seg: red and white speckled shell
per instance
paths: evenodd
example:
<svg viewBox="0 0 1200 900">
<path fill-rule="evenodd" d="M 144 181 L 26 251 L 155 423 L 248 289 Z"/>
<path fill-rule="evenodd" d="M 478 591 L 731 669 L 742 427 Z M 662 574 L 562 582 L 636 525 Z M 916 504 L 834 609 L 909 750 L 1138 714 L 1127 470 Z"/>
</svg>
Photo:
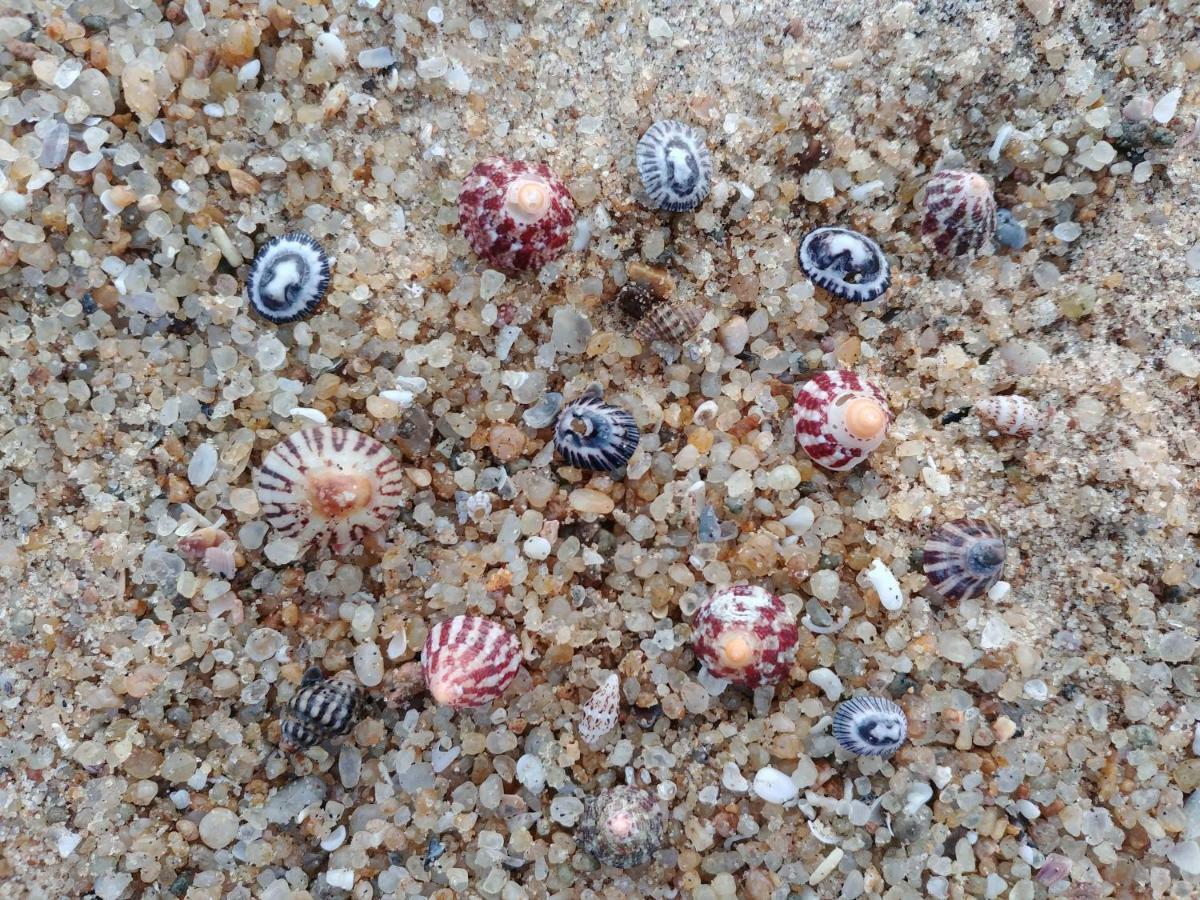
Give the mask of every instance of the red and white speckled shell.
<svg viewBox="0 0 1200 900">
<path fill-rule="evenodd" d="M 617 724 L 620 706 L 619 677 L 615 672 L 609 676 L 580 708 L 580 720 L 576 730 L 578 734 L 587 746 L 595 747 Z"/>
<path fill-rule="evenodd" d="M 851 399 L 864 396 L 875 399 L 888 415 L 889 425 L 892 418 L 883 393 L 867 380 L 848 370 L 837 370 L 818 373 L 797 391 L 795 406 L 796 440 L 812 460 L 823 467 L 835 471 L 852 469 L 883 441 L 887 428 L 874 440 L 863 441 L 851 435 L 832 413 Z"/>
<path fill-rule="evenodd" d="M 716 591 L 697 612 L 693 620 L 692 647 L 697 656 L 713 676 L 750 688 L 776 683 L 788 673 L 796 654 L 798 633 L 794 617 L 779 598 L 762 588 L 742 583 Z M 729 668 L 722 664 L 720 648 L 723 637 L 730 631 L 748 632 L 758 640 L 758 657 L 746 667 Z"/>
<path fill-rule="evenodd" d="M 575 219 L 574 201 L 564 184 L 546 164 L 510 161 L 496 155 L 479 162 L 464 180 L 458 200 L 460 226 L 473 251 L 497 268 L 511 271 L 537 270 L 559 255 L 570 240 Z M 521 222 L 511 215 L 506 205 L 509 184 L 520 177 L 530 177 L 544 182 L 550 190 L 550 202 L 544 213 L 534 222 Z"/>
<path fill-rule="evenodd" d="M 354 430 L 329 426 L 313 426 L 296 432 L 270 450 L 254 475 L 257 494 L 268 523 L 283 536 L 331 547 L 336 554 L 346 553 L 369 532 L 379 529 L 392 519 L 404 501 L 403 477 L 400 463 L 384 445 L 372 437 Z M 369 481 L 371 491 L 370 503 L 344 516 L 327 518 L 313 505 L 307 485 L 307 474 L 328 470 L 362 475 Z"/>
<path fill-rule="evenodd" d="M 945 170 L 935 173 L 926 184 L 922 228 L 923 238 L 940 253 L 957 256 L 982 249 L 994 234 L 996 225 L 996 205 L 991 188 L 982 176 L 972 172 L 956 170 Z"/>
<path fill-rule="evenodd" d="M 517 637 L 497 622 L 481 617 L 460 615 L 437 624 L 430 630 L 424 645 L 421 664 L 426 686 L 436 701 L 457 709 L 482 706 L 500 697 L 514 678 L 521 664 L 520 644 Z"/>
<path fill-rule="evenodd" d="M 1023 397 L 1012 395 L 988 397 L 977 402 L 974 407 L 977 415 L 988 426 L 1006 435 L 1021 437 L 1027 437 L 1045 427 L 1053 416 L 1054 409 L 1043 410 L 1031 401 Z"/>
</svg>

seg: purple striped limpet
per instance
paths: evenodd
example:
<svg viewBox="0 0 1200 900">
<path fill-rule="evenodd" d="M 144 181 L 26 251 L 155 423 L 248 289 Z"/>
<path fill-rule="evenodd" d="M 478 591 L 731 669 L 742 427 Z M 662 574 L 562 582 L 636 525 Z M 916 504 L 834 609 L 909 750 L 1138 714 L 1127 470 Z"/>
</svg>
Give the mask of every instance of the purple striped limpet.
<svg viewBox="0 0 1200 900">
<path fill-rule="evenodd" d="M 922 225 L 923 240 L 942 254 L 957 256 L 978 251 L 990 241 L 996 229 L 997 209 L 990 185 L 981 174 L 958 170 L 943 170 L 934 174 L 926 184 Z"/>
<path fill-rule="evenodd" d="M 438 623 L 429 631 L 423 648 L 421 664 L 427 688 L 436 702 L 456 709 L 482 706 L 500 697 L 516 675 L 521 663 L 521 650 L 518 638 L 502 625 L 483 617 L 460 615 Z"/>
<path fill-rule="evenodd" d="M 924 547 L 923 556 L 923 568 L 932 588 L 948 600 L 959 601 L 983 595 L 1001 578 L 1006 555 L 1006 545 L 1003 537 L 993 524 L 985 520 L 963 518 L 947 522 L 934 532 Z"/>
<path fill-rule="evenodd" d="M 383 444 L 369 436 L 350 429 L 318 425 L 298 431 L 269 450 L 254 478 L 257 494 L 269 524 L 284 537 L 331 547 L 335 553 L 345 554 L 368 533 L 380 529 L 393 518 L 404 501 L 403 479 L 400 463 Z"/>
</svg>

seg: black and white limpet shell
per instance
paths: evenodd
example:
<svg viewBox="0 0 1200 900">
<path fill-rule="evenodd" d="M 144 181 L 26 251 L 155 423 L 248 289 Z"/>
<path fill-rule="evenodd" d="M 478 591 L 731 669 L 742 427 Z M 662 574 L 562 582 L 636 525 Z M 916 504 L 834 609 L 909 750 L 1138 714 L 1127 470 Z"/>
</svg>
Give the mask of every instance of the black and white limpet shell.
<svg viewBox="0 0 1200 900">
<path fill-rule="evenodd" d="M 311 315 L 322 299 L 328 287 L 331 268 L 330 259 L 321 245 L 307 233 L 291 232 L 273 238 L 261 248 L 251 264 L 246 285 L 247 296 L 256 311 L 265 318 L 278 324 L 292 321 Z"/>
<path fill-rule="evenodd" d="M 554 441 L 558 453 L 572 466 L 593 471 L 611 472 L 625 465 L 633 455 L 640 441 L 640 431 L 632 415 L 624 409 L 604 403 L 597 394 L 589 393 L 562 408 L 556 423 Z"/>
<path fill-rule="evenodd" d="M 834 713 L 832 730 L 837 742 L 844 750 L 857 755 L 891 756 L 901 747 L 907 736 L 907 721 L 903 708 L 891 701 L 880 697 L 866 696 L 850 699 L 839 704 Z"/>
<path fill-rule="evenodd" d="M 809 279 L 818 286 L 844 300 L 855 302 L 867 302 L 877 299 L 890 287 L 890 266 L 879 245 L 858 232 L 840 227 L 820 227 L 810 232 L 801 243 L 798 253 L 799 265 Z"/>
<path fill-rule="evenodd" d="M 638 172 L 653 207 L 675 212 L 687 211 L 696 208 L 710 192 L 712 165 L 711 156 L 698 130 L 674 120 L 661 120 L 654 123 L 639 140 L 636 152 Z"/>
</svg>

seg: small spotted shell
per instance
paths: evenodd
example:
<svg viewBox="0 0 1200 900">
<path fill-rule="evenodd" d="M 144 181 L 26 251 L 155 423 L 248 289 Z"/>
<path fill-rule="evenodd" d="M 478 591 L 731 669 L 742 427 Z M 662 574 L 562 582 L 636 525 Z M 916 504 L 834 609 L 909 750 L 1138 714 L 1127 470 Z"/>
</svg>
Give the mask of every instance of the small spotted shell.
<svg viewBox="0 0 1200 900">
<path fill-rule="evenodd" d="M 718 590 L 698 609 L 692 624 L 692 647 L 697 657 L 713 676 L 750 688 L 778 682 L 788 673 L 796 654 L 798 635 L 795 618 L 780 598 L 757 586 L 742 584 Z"/>
<path fill-rule="evenodd" d="M 521 652 L 518 638 L 501 625 L 484 617 L 460 615 L 436 624 L 429 632 L 424 645 L 421 661 L 426 686 L 436 702 L 456 709 L 482 706 L 500 697 L 516 675 L 521 664 Z"/>
<path fill-rule="evenodd" d="M 580 708 L 580 718 L 577 728 L 577 732 L 584 743 L 591 747 L 597 746 L 602 740 L 617 724 L 620 706 L 619 676 L 615 673 L 608 676 L 587 701 Z"/>
<path fill-rule="evenodd" d="M 957 601 L 983 595 L 1000 579 L 1005 561 L 1006 547 L 1003 538 L 995 526 L 985 520 L 963 518 L 946 523 L 933 534 L 925 546 L 923 556 L 923 568 L 932 588 L 948 600 Z"/>
<path fill-rule="evenodd" d="M 884 441 L 891 418 L 883 393 L 867 380 L 850 371 L 839 370 L 818 373 L 797 391 L 795 406 L 796 441 L 816 463 L 834 472 L 854 468 Z"/>
<path fill-rule="evenodd" d="M 823 227 L 812 230 L 803 240 L 797 254 L 800 268 L 815 285 L 844 300 L 855 302 L 870 302 L 882 296 L 890 286 L 890 265 L 878 244 L 858 232 L 840 227 Z"/>
<path fill-rule="evenodd" d="M 624 409 L 604 403 L 597 394 L 588 393 L 561 409 L 556 423 L 554 439 L 556 449 L 567 463 L 577 468 L 595 471 L 612 472 L 624 466 L 632 456 L 640 441 L 640 431 L 632 415 Z"/>
<path fill-rule="evenodd" d="M 956 256 L 979 251 L 991 240 L 996 228 L 997 209 L 990 185 L 983 176 L 972 172 L 956 170 L 942 170 L 933 175 L 925 185 L 924 214 L 921 227 L 924 240 L 940 253 Z"/>
<path fill-rule="evenodd" d="M 359 686 L 348 673 L 340 673 L 332 678 L 325 678 L 319 668 L 311 667 L 305 672 L 300 688 L 290 701 L 281 723 L 281 749 L 288 753 L 297 752 L 313 746 L 330 737 L 347 734 L 358 722 L 362 711 L 364 696 Z"/>
<path fill-rule="evenodd" d="M 858 755 L 891 756 L 902 746 L 907 736 L 907 720 L 903 709 L 894 702 L 880 697 L 868 696 L 852 698 L 837 705 L 833 718 L 833 733 L 840 746 L 848 752 Z"/>
<path fill-rule="evenodd" d="M 291 232 L 276 237 L 264 244 L 253 260 L 247 276 L 246 291 L 252 306 L 263 317 L 275 323 L 285 323 L 311 315 L 325 294 L 329 284 L 331 271 L 331 260 L 321 245 L 307 233 Z"/>
<path fill-rule="evenodd" d="M 1044 428 L 1049 422 L 1055 412 L 1052 408 L 1044 411 L 1031 401 L 1023 397 L 1012 395 L 988 397 L 977 402 L 973 407 L 980 419 L 988 426 L 1006 435 L 1021 437 L 1027 437 Z"/>
<path fill-rule="evenodd" d="M 588 800 L 576 834 L 577 843 L 600 863 L 622 869 L 631 868 L 648 862 L 662 845 L 666 818 L 658 801 L 646 791 L 633 787 L 619 785 L 603 791 Z"/>
<path fill-rule="evenodd" d="M 677 121 L 662 120 L 654 123 L 639 140 L 636 152 L 639 175 L 653 207 L 675 212 L 692 210 L 701 204 L 710 191 L 712 168 L 711 156 L 699 131 Z"/>
</svg>

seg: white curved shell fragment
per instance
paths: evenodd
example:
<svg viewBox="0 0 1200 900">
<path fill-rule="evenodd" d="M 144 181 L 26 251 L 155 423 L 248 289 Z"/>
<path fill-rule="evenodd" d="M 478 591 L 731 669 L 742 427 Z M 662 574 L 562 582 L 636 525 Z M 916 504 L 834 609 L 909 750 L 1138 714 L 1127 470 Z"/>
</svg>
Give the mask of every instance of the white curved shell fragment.
<svg viewBox="0 0 1200 900">
<path fill-rule="evenodd" d="M 993 396 L 979 401 L 975 405 L 975 412 L 985 425 L 1008 436 L 1027 437 L 1044 428 L 1053 416 L 1054 409 L 1043 410 L 1026 398 L 1014 395 Z"/>
<path fill-rule="evenodd" d="M 874 559 L 865 572 L 865 576 L 878 596 L 882 606 L 889 611 L 898 611 L 904 606 L 905 598 L 897 579 L 890 569 L 880 559 Z"/>
<path fill-rule="evenodd" d="M 768 766 L 761 769 L 756 773 L 752 785 L 754 793 L 765 802 L 782 805 L 796 798 L 799 794 L 799 789 L 790 776 L 775 768 Z"/>
<path fill-rule="evenodd" d="M 601 684 L 589 699 L 580 709 L 581 718 L 577 726 L 577 732 L 582 741 L 590 747 L 597 747 L 602 740 L 617 724 L 620 706 L 619 676 L 613 673 Z"/>
</svg>

